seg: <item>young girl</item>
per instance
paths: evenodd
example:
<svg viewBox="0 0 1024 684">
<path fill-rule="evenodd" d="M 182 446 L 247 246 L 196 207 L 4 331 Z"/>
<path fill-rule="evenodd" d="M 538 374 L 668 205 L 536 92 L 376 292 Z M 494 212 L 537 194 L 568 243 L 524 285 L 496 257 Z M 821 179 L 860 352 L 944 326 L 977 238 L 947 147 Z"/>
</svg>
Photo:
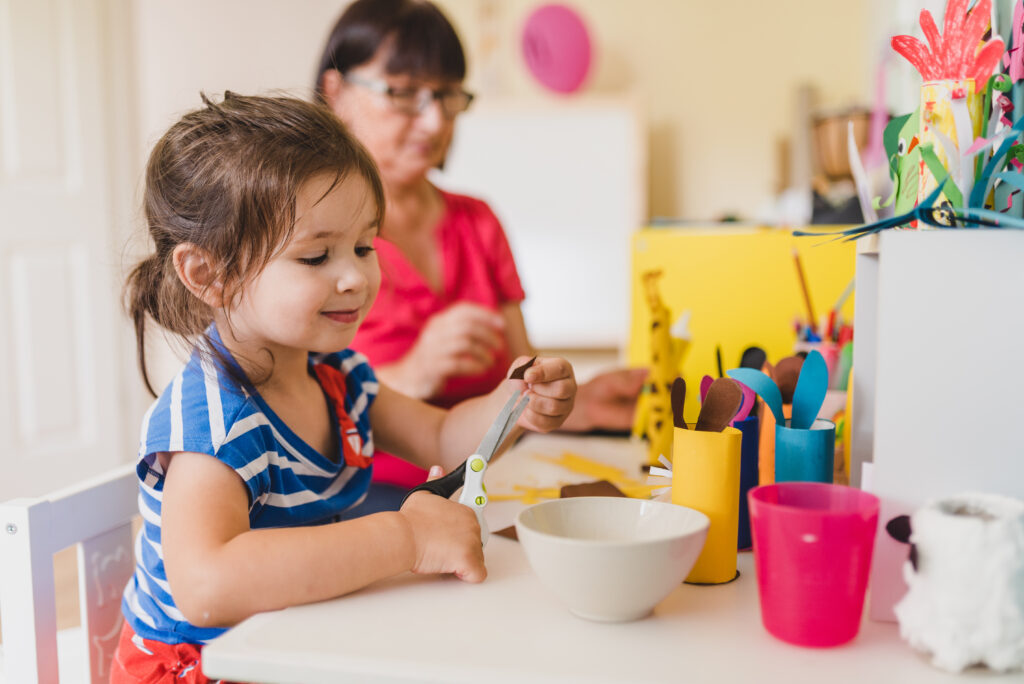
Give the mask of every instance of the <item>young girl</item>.
<svg viewBox="0 0 1024 684">
<path fill-rule="evenodd" d="M 146 170 L 145 215 L 156 250 L 132 271 L 126 291 L 136 330 L 140 365 L 148 387 L 144 355 L 146 317 L 194 343 L 192 357 L 146 414 L 142 427 L 138 469 L 143 527 L 136 544 L 136 570 L 121 602 L 126 621 L 113 668 L 112 682 L 157 681 L 171 673 L 181 681 L 202 682 L 199 647 L 253 613 L 339 596 L 398 573 L 452 573 L 468 582 L 481 582 L 486 574 L 476 518 L 469 508 L 422 491 L 408 498 L 401 510 L 335 523 L 339 514 L 366 496 L 375 446 L 407 457 L 418 465 L 454 468 L 471 453 L 516 385 L 527 387 L 531 400 L 517 425 L 542 432 L 558 427 L 572 408 L 576 387 L 570 365 L 562 359 L 539 359 L 520 381 L 508 380 L 490 394 L 443 411 L 379 385 L 363 356 L 346 349 L 378 292 L 380 274 L 373 246 L 385 203 L 374 163 L 326 108 L 289 98 L 244 97 L 226 93 L 224 101 L 187 114 L 155 145 Z"/>
</svg>

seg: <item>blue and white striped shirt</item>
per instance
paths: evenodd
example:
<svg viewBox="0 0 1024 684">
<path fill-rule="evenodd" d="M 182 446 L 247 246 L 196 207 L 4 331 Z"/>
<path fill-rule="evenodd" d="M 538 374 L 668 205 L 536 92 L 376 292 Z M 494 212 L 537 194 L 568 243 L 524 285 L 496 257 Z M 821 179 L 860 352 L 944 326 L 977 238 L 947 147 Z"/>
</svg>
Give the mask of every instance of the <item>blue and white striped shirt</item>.
<svg viewBox="0 0 1024 684">
<path fill-rule="evenodd" d="M 156 454 L 185 451 L 209 454 L 229 466 L 242 478 L 249 496 L 249 520 L 251 529 L 326 523 L 364 499 L 370 482 L 373 444 L 368 411 L 380 387 L 365 357 L 348 349 L 339 353 L 310 356 L 310 373 L 319 379 L 327 397 L 333 425 L 339 425 L 337 459 L 327 459 L 294 434 L 252 388 L 243 387 L 214 360 L 197 352 L 144 415 L 137 470 L 140 480 L 139 509 L 144 522 L 135 544 L 136 569 L 124 592 L 121 608 L 129 624 L 138 636 L 167 643 L 205 643 L 226 631 L 220 628 L 198 628 L 188 623 L 176 606 L 166 578 L 161 543 L 161 504 L 165 475 Z M 338 413 L 342 403 L 347 416 Z M 324 382 L 325 376 L 337 382 Z"/>
</svg>

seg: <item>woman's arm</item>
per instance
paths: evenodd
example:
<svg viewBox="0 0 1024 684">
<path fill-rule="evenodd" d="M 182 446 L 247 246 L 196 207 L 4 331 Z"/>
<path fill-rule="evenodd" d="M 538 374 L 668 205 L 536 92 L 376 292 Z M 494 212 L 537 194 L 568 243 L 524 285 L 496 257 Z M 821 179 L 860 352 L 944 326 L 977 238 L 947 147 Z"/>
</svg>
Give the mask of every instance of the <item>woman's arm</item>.
<svg viewBox="0 0 1024 684">
<path fill-rule="evenodd" d="M 500 311 L 501 315 L 504 320 L 505 336 L 508 345 L 510 357 L 515 358 L 521 356 L 535 356 L 536 352 L 530 342 L 521 309 L 521 301 L 507 302 L 501 306 Z"/>
<path fill-rule="evenodd" d="M 254 614 L 343 595 L 381 579 L 409 570 L 422 573 L 451 572 L 468 581 L 480 581 L 486 576 L 477 521 L 468 508 L 426 493 L 411 496 L 400 512 L 380 513 L 349 521 L 324 525 L 253 530 L 249 528 L 247 492 L 239 476 L 230 467 L 208 455 L 179 451 L 169 460 L 162 501 L 162 545 L 167 575 L 176 605 L 190 623 L 199 627 L 230 626 Z"/>
</svg>

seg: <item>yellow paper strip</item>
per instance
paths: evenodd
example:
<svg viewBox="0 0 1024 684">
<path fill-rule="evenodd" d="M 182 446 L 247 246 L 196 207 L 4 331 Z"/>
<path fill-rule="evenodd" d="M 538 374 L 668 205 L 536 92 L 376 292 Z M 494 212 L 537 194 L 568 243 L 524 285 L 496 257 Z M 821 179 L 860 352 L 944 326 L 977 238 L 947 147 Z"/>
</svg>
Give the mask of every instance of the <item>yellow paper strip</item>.
<svg viewBox="0 0 1024 684">
<path fill-rule="evenodd" d="M 608 480 L 613 482 L 617 480 L 629 480 L 622 469 L 592 460 L 571 452 L 565 451 L 557 458 L 535 454 L 535 458 L 561 466 L 573 472 L 588 475 L 600 480 Z"/>
</svg>

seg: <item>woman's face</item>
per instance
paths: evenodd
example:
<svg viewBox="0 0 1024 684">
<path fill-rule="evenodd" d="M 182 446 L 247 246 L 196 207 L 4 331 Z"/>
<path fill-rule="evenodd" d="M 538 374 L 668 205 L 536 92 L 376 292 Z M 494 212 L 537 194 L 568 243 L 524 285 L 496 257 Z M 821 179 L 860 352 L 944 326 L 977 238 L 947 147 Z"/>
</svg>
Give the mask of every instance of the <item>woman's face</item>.
<svg viewBox="0 0 1024 684">
<path fill-rule="evenodd" d="M 433 99 L 416 114 L 400 111 L 395 107 L 388 95 L 368 85 L 391 88 L 395 91 L 426 88 L 435 91 L 461 89 L 461 82 L 415 79 L 407 75 L 386 74 L 384 66 L 390 54 L 385 50 L 380 50 L 372 60 L 349 71 L 344 81 L 336 71 L 325 74 L 324 94 L 330 107 L 368 150 L 377 164 L 386 184 L 408 184 L 423 180 L 430 169 L 439 165 L 445 158 L 454 130 L 454 116 L 446 116 L 438 99 Z"/>
</svg>

